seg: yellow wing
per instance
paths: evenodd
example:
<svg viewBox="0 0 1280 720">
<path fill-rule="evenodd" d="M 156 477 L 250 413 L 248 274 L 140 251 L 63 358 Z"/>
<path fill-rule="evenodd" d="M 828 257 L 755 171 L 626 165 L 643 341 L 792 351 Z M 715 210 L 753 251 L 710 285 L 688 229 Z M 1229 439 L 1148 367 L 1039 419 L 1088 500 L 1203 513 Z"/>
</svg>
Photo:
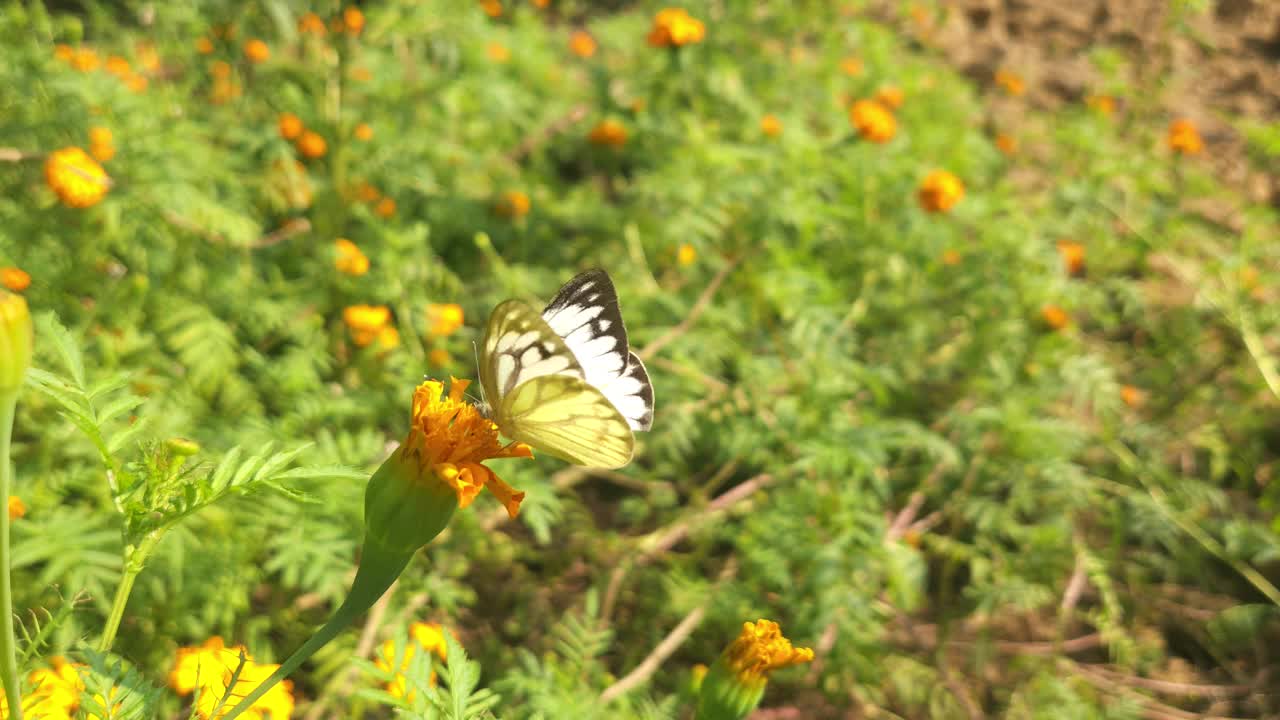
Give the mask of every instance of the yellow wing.
<svg viewBox="0 0 1280 720">
<path fill-rule="evenodd" d="M 494 410 L 494 420 L 505 435 L 574 464 L 602 468 L 618 468 L 630 463 L 634 450 L 634 435 L 627 421 L 600 391 L 578 378 L 564 375 L 547 375 L 534 378 L 516 386 Z"/>
</svg>

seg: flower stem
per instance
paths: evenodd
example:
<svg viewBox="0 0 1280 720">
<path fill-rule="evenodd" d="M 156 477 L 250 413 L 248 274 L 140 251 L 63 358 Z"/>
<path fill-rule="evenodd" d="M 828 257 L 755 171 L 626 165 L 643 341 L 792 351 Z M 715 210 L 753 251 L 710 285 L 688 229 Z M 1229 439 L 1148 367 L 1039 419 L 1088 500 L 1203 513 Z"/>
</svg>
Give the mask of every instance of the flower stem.
<svg viewBox="0 0 1280 720">
<path fill-rule="evenodd" d="M 149 556 L 158 543 L 164 531 L 158 530 L 149 534 L 136 546 L 127 546 L 124 551 L 123 574 L 114 597 L 111 610 L 97 648 L 98 652 L 105 653 L 109 652 L 116 636 L 133 586 L 137 576 L 144 567 Z"/>
<path fill-rule="evenodd" d="M 378 600 L 398 577 L 414 554 L 383 550 L 371 542 L 366 542 L 362 559 L 348 596 L 326 623 L 276 670 L 224 716 L 224 720 L 234 720 L 279 682 L 296 670 L 307 660 L 349 626 Z"/>
<path fill-rule="evenodd" d="M 21 698 L 19 692 L 15 637 L 14 632 L 10 567 L 11 561 L 9 544 L 10 520 L 7 510 L 0 511 L 0 675 L 8 707 L 8 716 L 14 720 L 22 720 Z M 17 397 L 17 387 L 0 393 L 0 501 L 7 505 L 11 482 L 10 444 Z"/>
</svg>

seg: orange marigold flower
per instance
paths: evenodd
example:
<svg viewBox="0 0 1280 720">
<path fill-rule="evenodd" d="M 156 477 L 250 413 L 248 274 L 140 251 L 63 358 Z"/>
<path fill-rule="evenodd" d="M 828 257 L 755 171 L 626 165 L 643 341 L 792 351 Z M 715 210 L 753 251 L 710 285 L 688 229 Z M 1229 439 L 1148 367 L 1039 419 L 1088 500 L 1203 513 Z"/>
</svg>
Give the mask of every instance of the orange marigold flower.
<svg viewBox="0 0 1280 720">
<path fill-rule="evenodd" d="M 360 200 L 366 202 L 375 202 L 381 198 L 381 193 L 373 186 L 366 182 L 361 182 L 357 189 L 357 195 Z"/>
<path fill-rule="evenodd" d="M 110 55 L 105 62 L 104 68 L 107 72 L 124 80 L 131 72 L 131 68 L 129 63 L 125 58 L 115 55 Z"/>
<path fill-rule="evenodd" d="M 443 628 L 439 624 L 415 622 L 410 627 L 411 641 L 405 648 L 393 679 L 385 685 L 386 692 L 394 697 L 412 700 L 414 692 L 407 688 L 407 681 L 403 674 L 408 669 L 415 652 L 419 650 L 434 654 L 443 662 L 447 660 L 447 647 L 443 634 Z M 388 639 L 383 644 L 374 665 L 385 672 L 391 672 L 396 662 L 396 650 L 394 640 Z M 436 677 L 434 670 L 429 677 L 429 683 L 434 685 Z"/>
<path fill-rule="evenodd" d="M 222 79 L 224 80 L 229 78 L 232 70 L 231 66 L 228 62 L 221 60 L 217 60 L 212 63 L 210 67 L 211 75 L 216 79 Z"/>
<path fill-rule="evenodd" d="M 25 516 L 27 509 L 20 497 L 11 495 L 7 500 L 7 512 L 10 520 L 15 520 Z"/>
<path fill-rule="evenodd" d="M 305 128 L 300 118 L 292 113 L 286 112 L 279 115 L 277 123 L 280 136 L 286 140 L 295 140 L 301 135 Z"/>
<path fill-rule="evenodd" d="M 28 273 L 17 267 L 10 266 L 0 268 L 0 285 L 13 292 L 23 292 L 31 285 L 31 278 Z"/>
<path fill-rule="evenodd" d="M 357 140 L 368 141 L 372 139 L 374 135 L 374 131 L 370 125 L 366 123 L 359 123 L 354 129 L 353 133 Z"/>
<path fill-rule="evenodd" d="M 254 63 L 261 63 L 266 61 L 270 56 L 270 51 L 268 45 L 261 39 L 254 38 L 248 41 L 244 46 L 243 51 L 246 58 Z"/>
<path fill-rule="evenodd" d="M 321 36 L 325 35 L 327 31 L 323 20 L 315 12 L 308 12 L 299 19 L 298 24 L 298 32 L 302 34 L 312 33 Z"/>
<path fill-rule="evenodd" d="M 790 640 L 783 636 L 777 623 L 760 618 L 756 623 L 745 622 L 741 633 L 724 651 L 722 659 L 744 685 L 762 682 L 770 672 L 787 666 L 812 662 L 815 653 L 809 648 L 794 648 Z"/>
<path fill-rule="evenodd" d="M 471 504 L 482 489 L 486 488 L 498 498 L 513 519 L 525 495 L 504 482 L 483 463 L 489 459 L 515 457 L 532 458 L 532 452 L 527 444 L 516 442 L 504 444 L 500 441 L 497 426 L 464 398 L 470 381 L 451 378 L 449 392 L 445 396 L 443 383 L 431 379 L 417 386 L 413 399 L 411 429 L 400 450 L 417 467 L 420 476 L 431 475 L 451 488 L 457 495 L 459 509 Z"/>
<path fill-rule="evenodd" d="M 597 43 L 591 34 L 583 30 L 575 30 L 570 37 L 569 46 L 572 53 L 582 58 L 590 58 L 597 52 Z"/>
<path fill-rule="evenodd" d="M 901 107 L 904 101 L 904 94 L 902 90 L 895 86 L 884 86 L 879 89 L 874 96 L 874 100 L 890 110 L 895 110 Z"/>
<path fill-rule="evenodd" d="M 964 187 L 960 179 L 953 174 L 944 170 L 936 170 L 929 173 L 921 183 L 917 195 L 919 203 L 924 210 L 931 213 L 946 212 L 956 205 L 964 195 Z"/>
<path fill-rule="evenodd" d="M 82 47 L 75 50 L 75 52 L 71 62 L 74 68 L 83 72 L 90 72 L 96 70 L 100 65 L 100 60 L 95 51 L 91 48 Z"/>
<path fill-rule="evenodd" d="M 215 50 L 212 42 L 207 36 L 200 36 L 195 42 L 196 50 L 201 54 L 210 54 Z"/>
<path fill-rule="evenodd" d="M 133 93 L 140 93 L 146 90 L 149 84 L 148 78 L 142 75 L 134 73 L 129 76 L 124 80 L 127 86 Z"/>
<path fill-rule="evenodd" d="M 1145 403 L 1147 395 L 1144 391 L 1132 385 L 1123 385 L 1120 390 L 1120 396 L 1125 405 L 1131 408 L 1139 408 Z"/>
<path fill-rule="evenodd" d="M 502 63 L 507 62 L 510 58 L 510 50 L 500 43 L 494 42 L 489 42 L 486 47 L 486 54 L 491 61 Z"/>
<path fill-rule="evenodd" d="M 154 73 L 159 70 L 161 63 L 160 55 L 154 45 L 147 41 L 138 41 L 134 47 L 136 56 L 141 66 L 148 72 Z"/>
<path fill-rule="evenodd" d="M 89 135 L 91 147 L 90 152 L 98 161 L 105 162 L 111 160 L 114 156 L 116 152 L 112 142 L 113 138 L 111 130 L 105 127 L 96 126 L 89 129 Z"/>
<path fill-rule="evenodd" d="M 378 349 L 384 351 L 392 350 L 400 345 L 400 336 L 398 330 L 393 326 L 385 326 L 378 331 L 377 337 Z"/>
<path fill-rule="evenodd" d="M 349 6 L 343 10 L 343 21 L 347 32 L 353 35 L 360 34 L 365 26 L 365 17 L 362 11 L 356 6 Z"/>
<path fill-rule="evenodd" d="M 389 308 L 385 306 L 355 305 L 344 309 L 343 317 L 344 321 L 351 333 L 353 342 L 360 347 L 368 346 L 377 339 L 381 330 L 389 325 L 391 317 Z"/>
<path fill-rule="evenodd" d="M 339 238 L 335 243 L 335 266 L 338 271 L 351 276 L 362 276 L 368 272 L 370 265 L 369 260 L 356 244 L 345 238 Z"/>
<path fill-rule="evenodd" d="M 500 0 L 481 0 L 480 4 L 483 12 L 490 17 L 495 19 L 501 16 L 503 12 L 503 9 Z"/>
<path fill-rule="evenodd" d="M 550 4 L 550 0 L 531 0 L 532 4 L 539 9 L 546 9 Z"/>
<path fill-rule="evenodd" d="M 776 137 L 781 134 L 783 127 L 781 122 L 774 114 L 767 114 L 761 118 L 760 125 L 761 132 L 768 137 Z"/>
<path fill-rule="evenodd" d="M 862 74 L 864 67 L 863 61 L 855 57 L 847 57 L 841 61 L 840 66 L 842 71 L 849 76 L 858 76 Z"/>
<path fill-rule="evenodd" d="M 951 266 L 957 265 L 962 261 L 962 257 L 960 253 L 953 249 L 948 249 L 943 252 L 941 259 L 944 265 Z"/>
<path fill-rule="evenodd" d="M 350 73 L 350 77 L 354 80 L 361 82 L 368 82 L 372 77 L 372 73 L 367 67 L 361 66 L 353 67 Z"/>
<path fill-rule="evenodd" d="M 110 129 L 102 126 L 95 126 L 90 128 L 89 133 L 89 139 L 92 144 L 111 144 L 113 140 L 113 134 Z"/>
<path fill-rule="evenodd" d="M 688 243 L 683 243 L 678 247 L 676 255 L 677 263 L 681 266 L 689 266 L 696 262 L 697 256 L 697 252 L 693 245 Z"/>
<path fill-rule="evenodd" d="M 1078 277 L 1083 275 L 1085 271 L 1085 247 L 1079 242 L 1063 239 L 1056 242 L 1056 247 L 1068 274 L 1073 277 Z"/>
<path fill-rule="evenodd" d="M 51 153 L 45 163 L 44 170 L 46 182 L 65 205 L 75 208 L 84 208 L 100 202 L 112 183 L 103 168 L 80 147 L 68 147 Z"/>
<path fill-rule="evenodd" d="M 1054 331 L 1059 331 L 1065 329 L 1070 323 L 1070 317 L 1066 311 L 1057 305 L 1049 304 L 1042 307 L 1040 311 L 1040 315 L 1041 319 L 1048 328 Z"/>
<path fill-rule="evenodd" d="M 528 214 L 531 208 L 531 201 L 527 194 L 518 190 L 512 190 L 504 193 L 495 205 L 495 212 L 502 217 L 517 219 L 521 218 Z"/>
<path fill-rule="evenodd" d="M 218 78 L 220 79 L 216 79 L 210 93 L 210 101 L 214 104 L 223 104 L 240 96 L 242 92 L 241 87 L 237 81 Z"/>
<path fill-rule="evenodd" d="M 1017 139 L 1004 133 L 996 134 L 995 140 L 995 144 L 1002 153 L 1007 156 L 1012 156 L 1016 154 L 1018 149 L 1018 144 Z"/>
<path fill-rule="evenodd" d="M 1008 95 L 1019 96 L 1025 94 L 1025 84 L 1022 78 L 1018 75 L 1007 69 L 999 69 L 995 74 L 995 80 L 996 84 L 1003 88 Z"/>
<path fill-rule="evenodd" d="M 384 197 L 377 204 L 374 209 L 374 213 L 383 218 L 390 218 L 395 214 L 397 207 L 396 201 L 392 198 Z"/>
<path fill-rule="evenodd" d="M 1188 119 L 1179 119 L 1172 122 L 1169 127 L 1166 141 L 1171 150 L 1178 154 L 1191 155 L 1201 153 L 1205 146 L 1196 126 Z"/>
<path fill-rule="evenodd" d="M 452 334 L 461 327 L 464 321 L 464 313 L 461 305 L 450 303 L 442 304 L 432 303 L 427 305 L 426 314 L 429 334 L 436 337 L 444 337 Z"/>
<path fill-rule="evenodd" d="M 61 43 L 55 45 L 54 56 L 59 60 L 66 62 L 71 62 L 75 56 L 75 50 L 69 45 Z"/>
<path fill-rule="evenodd" d="M 705 26 L 703 22 L 692 17 L 683 8 L 666 8 L 656 13 L 647 41 L 649 45 L 656 47 L 679 47 L 700 42 L 705 38 Z"/>
<path fill-rule="evenodd" d="M 1114 114 L 1117 104 L 1115 98 L 1109 95 L 1095 95 L 1087 98 L 1087 105 L 1091 108 L 1107 116 Z"/>
<path fill-rule="evenodd" d="M 588 134 L 588 139 L 592 144 L 617 148 L 623 147 L 628 139 L 628 131 L 622 123 L 614 119 L 605 119 L 598 123 Z"/>
<path fill-rule="evenodd" d="M 27 680 L 32 689 L 31 693 L 23 699 L 22 706 L 32 720 L 59 720 L 77 717 L 76 711 L 80 703 L 80 696 L 86 687 L 78 672 L 83 666 L 66 662 L 65 658 L 53 657 L 51 661 L 53 667 L 37 669 L 28 674 Z M 0 719 L 9 717 L 7 699 L 0 696 Z"/>
<path fill-rule="evenodd" d="M 448 351 L 442 348 L 434 348 L 428 354 L 427 358 L 430 366 L 438 368 L 447 366 L 452 364 L 452 359 Z"/>
<path fill-rule="evenodd" d="M 296 142 L 296 147 L 300 154 L 309 159 L 316 159 L 324 156 L 327 151 L 327 144 L 323 137 L 311 130 L 305 130 L 298 138 Z"/>
<path fill-rule="evenodd" d="M 872 100 L 859 100 L 852 105 L 849 112 L 850 121 L 862 138 L 878 143 L 888 142 L 896 132 L 896 122 L 892 113 L 882 105 Z"/>
</svg>

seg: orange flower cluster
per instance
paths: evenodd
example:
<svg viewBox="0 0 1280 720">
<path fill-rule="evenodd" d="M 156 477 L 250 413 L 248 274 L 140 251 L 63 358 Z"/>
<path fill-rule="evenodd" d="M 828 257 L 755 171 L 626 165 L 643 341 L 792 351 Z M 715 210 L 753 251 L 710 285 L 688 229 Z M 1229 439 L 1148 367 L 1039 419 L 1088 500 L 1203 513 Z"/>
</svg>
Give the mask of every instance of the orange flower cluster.
<svg viewBox="0 0 1280 720">
<path fill-rule="evenodd" d="M 343 319 L 351 333 L 353 342 L 359 347 L 367 347 L 376 341 L 380 350 L 391 350 L 400 344 L 399 332 L 391 322 L 390 310 L 385 306 L 355 305 L 344 308 Z"/>
<path fill-rule="evenodd" d="M 781 121 L 774 114 L 767 114 L 761 118 L 760 126 L 761 132 L 768 137 L 776 137 L 781 134 L 783 127 Z"/>
<path fill-rule="evenodd" d="M 502 16 L 503 10 L 500 0 L 480 0 L 480 6 L 483 12 L 491 18 L 495 19 Z"/>
<path fill-rule="evenodd" d="M 531 208 L 531 200 L 525 192 L 517 190 L 512 190 L 504 193 L 495 204 L 495 212 L 500 216 L 511 219 L 519 219 L 528 214 Z"/>
<path fill-rule="evenodd" d="M 74 47 L 64 44 L 57 44 L 54 53 L 56 58 L 68 64 L 77 71 L 87 73 L 102 69 L 115 77 L 136 93 L 142 93 L 148 86 L 149 82 L 146 76 L 134 71 L 127 59 L 117 55 L 110 55 L 104 62 L 93 48 L 86 46 Z M 135 48 L 143 57 L 144 65 L 154 69 L 158 68 L 158 59 L 153 48 L 146 45 L 140 45 Z"/>
<path fill-rule="evenodd" d="M 1085 248 L 1083 244 L 1069 240 L 1063 239 L 1056 242 L 1057 250 L 1063 262 L 1064 267 L 1070 277 L 1082 277 L 1085 272 Z"/>
<path fill-rule="evenodd" d="M 377 188 L 366 182 L 362 182 L 356 189 L 356 196 L 361 201 L 373 205 L 374 213 L 381 217 L 390 218 L 395 214 L 397 206 L 395 200 L 389 197 L 384 197 Z"/>
<path fill-rule="evenodd" d="M 174 665 L 169 674 L 169 685 L 180 695 L 188 695 L 198 691 L 195 706 L 196 715 L 203 720 L 223 717 L 265 679 L 278 669 L 280 665 L 256 663 L 243 646 L 227 647 L 221 637 L 213 636 L 200 646 L 179 648 Z M 242 716 L 254 720 L 286 720 L 292 716 L 294 705 L 291 681 L 285 679 L 252 704 Z"/>
<path fill-rule="evenodd" d="M 259 64 L 264 62 L 270 58 L 270 50 L 267 44 L 262 39 L 254 38 L 245 43 L 243 48 L 243 52 L 246 58 L 251 62 L 255 64 Z"/>
<path fill-rule="evenodd" d="M 6 267 L 0 268 L 0 285 L 13 292 L 23 292 L 31 285 L 31 278 L 28 273 L 17 267 Z"/>
<path fill-rule="evenodd" d="M 69 720 L 74 717 L 78 717 L 77 712 L 85 685 L 78 672 L 85 666 L 70 663 L 61 657 L 52 657 L 52 669 L 36 669 L 28 675 L 28 683 L 33 689 L 31 693 L 22 698 L 21 707 L 25 717 L 44 720 Z M 0 719 L 10 717 L 9 705 L 4 693 L 0 693 Z M 100 720 L 95 714 L 88 714 L 89 720 Z"/>
<path fill-rule="evenodd" d="M 341 15 L 331 18 L 328 24 L 318 15 L 314 12 L 308 12 L 299 18 L 297 25 L 298 33 L 303 36 L 312 35 L 319 37 L 324 37 L 330 29 L 335 33 L 346 33 L 353 36 L 358 35 L 363 31 L 366 21 L 363 13 L 357 6 L 349 6 L 343 10 Z"/>
<path fill-rule="evenodd" d="M 1070 325 L 1071 319 L 1067 312 L 1059 306 L 1052 304 L 1047 304 L 1040 309 L 1040 317 L 1044 324 L 1052 331 L 1061 331 Z"/>
<path fill-rule="evenodd" d="M 335 266 L 338 271 L 344 274 L 357 277 L 366 274 L 371 266 L 369 260 L 356 244 L 345 238 L 340 238 L 335 241 Z"/>
<path fill-rule="evenodd" d="M 620 148 L 627 142 L 628 132 L 626 128 L 620 121 L 611 118 L 600 121 L 588 134 L 588 140 L 593 144 L 607 147 Z"/>
<path fill-rule="evenodd" d="M 1166 142 L 1170 149 L 1181 155 L 1192 155 L 1201 153 L 1204 148 L 1204 143 L 1194 123 L 1186 119 L 1177 119 L 1170 124 L 1167 135 Z"/>
<path fill-rule="evenodd" d="M 683 8 L 666 8 L 657 13 L 647 39 L 648 44 L 654 47 L 680 47 L 701 42 L 705 37 L 706 30 L 703 22 L 692 17 Z"/>
<path fill-rule="evenodd" d="M 243 93 L 237 78 L 233 77 L 231 64 L 223 60 L 216 60 L 210 64 L 210 72 L 214 79 L 210 95 L 210 101 L 214 104 L 223 104 L 238 97 Z"/>
<path fill-rule="evenodd" d="M 327 144 L 324 137 L 313 131 L 306 128 L 301 119 L 293 113 L 285 112 L 280 115 L 277 120 L 278 132 L 283 139 L 293 142 L 298 153 L 307 159 L 316 159 L 324 156 L 327 151 Z"/>
<path fill-rule="evenodd" d="M 464 319 L 464 312 L 460 305 L 452 303 L 429 303 L 426 309 L 426 316 L 429 334 L 435 337 L 445 337 L 451 335 L 462 326 Z"/>
<path fill-rule="evenodd" d="M 891 111 L 880 103 L 873 100 L 859 100 L 852 105 L 849 111 L 850 122 L 862 138 L 877 143 L 886 143 L 896 134 L 896 121 Z"/>
<path fill-rule="evenodd" d="M 964 194 L 964 186 L 960 179 L 953 174 L 944 170 L 935 170 L 928 174 L 922 182 L 917 193 L 919 203 L 924 210 L 931 213 L 947 212 L 958 203 Z"/>
<path fill-rule="evenodd" d="M 572 53 L 577 56 L 583 58 L 590 58 L 597 52 L 597 43 L 590 33 L 583 30 L 575 30 L 570 37 L 569 46 Z"/>
<path fill-rule="evenodd" d="M 111 184 L 110 179 L 103 168 L 80 147 L 67 147 L 50 154 L 45 163 L 44 170 L 47 185 L 54 191 L 66 206 L 76 208 L 86 208 L 98 203 L 105 195 Z"/>
</svg>

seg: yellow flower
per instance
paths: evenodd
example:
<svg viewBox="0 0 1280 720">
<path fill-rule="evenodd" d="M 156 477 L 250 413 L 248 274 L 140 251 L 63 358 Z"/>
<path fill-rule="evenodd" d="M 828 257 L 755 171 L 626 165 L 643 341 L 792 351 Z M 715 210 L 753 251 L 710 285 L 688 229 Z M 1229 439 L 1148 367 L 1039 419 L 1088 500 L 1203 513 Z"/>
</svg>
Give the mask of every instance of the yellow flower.
<svg viewBox="0 0 1280 720">
<path fill-rule="evenodd" d="M 395 214 L 397 207 L 395 200 L 391 198 L 384 197 L 379 201 L 375 207 L 374 212 L 381 217 L 386 218 L 390 218 Z"/>
<path fill-rule="evenodd" d="M 429 334 L 436 337 L 444 337 L 452 334 L 461 327 L 464 321 L 464 312 L 460 305 L 451 303 L 443 304 L 431 303 L 427 305 L 426 314 Z"/>
<path fill-rule="evenodd" d="M 904 101 L 904 94 L 902 90 L 895 86 L 884 86 L 879 89 L 874 96 L 874 100 L 889 109 L 895 110 L 901 107 Z"/>
<path fill-rule="evenodd" d="M 370 265 L 369 260 L 355 244 L 346 238 L 340 238 L 335 241 L 336 256 L 334 265 L 338 271 L 351 276 L 362 276 L 368 272 Z"/>
<path fill-rule="evenodd" d="M 377 338 L 378 348 L 383 351 L 388 351 L 400 346 L 400 336 L 398 330 L 393 326 L 385 326 L 378 331 Z"/>
<path fill-rule="evenodd" d="M 345 308 L 343 315 L 344 321 L 351 332 L 354 343 L 361 347 L 368 346 L 376 340 L 380 331 L 387 326 L 390 320 L 390 309 L 384 306 L 356 305 Z"/>
<path fill-rule="evenodd" d="M 768 137 L 776 137 L 781 134 L 783 127 L 781 121 L 775 115 L 767 114 L 761 118 L 760 124 L 761 132 Z"/>
<path fill-rule="evenodd" d="M 527 194 L 518 190 L 512 190 L 504 193 L 495 205 L 495 212 L 500 216 L 513 219 L 519 219 L 528 214 L 531 208 L 531 201 Z"/>
<path fill-rule="evenodd" d="M 1068 274 L 1073 277 L 1078 277 L 1083 275 L 1085 271 L 1085 247 L 1080 243 L 1063 239 L 1056 242 L 1056 247 Z"/>
<path fill-rule="evenodd" d="M 613 119 L 605 119 L 595 126 L 588 135 L 588 140 L 593 144 L 617 148 L 622 147 L 628 139 L 628 131 L 622 123 Z"/>
<path fill-rule="evenodd" d="M 679 246 L 677 250 L 677 261 L 680 266 L 689 266 L 696 262 L 697 256 L 697 251 L 690 243 L 684 243 Z"/>
<path fill-rule="evenodd" d="M 346 30 L 349 34 L 356 35 L 361 33 L 365 25 L 365 18 L 363 12 L 357 7 L 353 6 L 349 6 L 343 10 L 343 21 Z"/>
<path fill-rule="evenodd" d="M 841 68 L 844 73 L 850 76 L 858 76 L 862 74 L 864 65 L 861 59 L 854 57 L 847 57 L 841 61 Z"/>
<path fill-rule="evenodd" d="M 174 665 L 168 676 L 168 684 L 180 695 L 186 695 L 211 682 L 211 678 L 218 677 L 228 665 L 233 670 L 239 663 L 239 653 L 243 647 L 227 648 L 222 638 L 218 636 L 210 637 L 202 646 L 178 648 Z"/>
<path fill-rule="evenodd" d="M 451 378 L 449 393 L 445 396 L 443 383 L 433 380 L 425 381 L 416 388 L 413 400 L 410 431 L 401 448 L 404 455 L 418 471 L 418 477 L 425 480 L 429 476 L 448 486 L 456 494 L 459 509 L 468 507 L 483 488 L 487 488 L 505 507 L 510 517 L 515 518 L 524 495 L 507 484 L 482 463 L 490 459 L 516 457 L 532 458 L 530 446 L 516 442 L 504 444 L 500 441 L 497 426 L 463 398 L 470 381 Z"/>
<path fill-rule="evenodd" d="M 370 125 L 366 123 L 360 123 L 355 128 L 353 132 L 354 136 L 359 140 L 364 141 L 368 141 L 372 139 L 374 135 L 374 131 Z"/>
<path fill-rule="evenodd" d="M 11 495 L 7 500 L 7 509 L 9 520 L 15 520 L 25 516 L 27 509 L 20 497 Z"/>
<path fill-rule="evenodd" d="M 922 182 L 917 194 L 918 200 L 922 208 L 930 213 L 946 212 L 956 205 L 964 195 L 964 187 L 962 182 L 952 173 L 942 170 L 935 170 L 928 174 Z"/>
<path fill-rule="evenodd" d="M 324 156 L 327 151 L 327 144 L 324 138 L 314 131 L 309 130 L 305 130 L 296 141 L 297 150 L 305 157 L 311 159 L 316 159 Z"/>
<path fill-rule="evenodd" d="M 414 694 L 407 689 L 407 681 L 403 674 L 408 668 L 415 652 L 419 650 L 434 654 L 443 662 L 447 660 L 447 649 L 441 624 L 416 622 L 410 626 L 411 642 L 406 646 L 395 676 L 385 687 L 388 694 L 398 698 L 403 697 L 412 700 Z M 386 672 L 391 672 L 395 661 L 395 640 L 387 639 L 383 644 L 374 665 Z M 429 682 L 434 686 L 436 676 L 433 670 L 429 677 Z"/>
<path fill-rule="evenodd" d="M 169 676 L 169 684 L 180 696 L 200 691 L 195 704 L 197 714 L 204 720 L 224 717 L 235 705 L 234 699 L 244 697 L 280 666 L 256 664 L 242 646 L 227 647 L 221 637 L 214 636 L 200 646 L 180 648 Z M 241 716 L 258 720 L 287 720 L 292 713 L 294 704 L 290 682 L 286 680 L 275 686 Z M 236 682 L 228 694 L 228 687 L 238 667 L 239 673 Z M 226 705 L 213 712 L 224 696 L 230 694 Z"/>
<path fill-rule="evenodd" d="M 810 648 L 794 648 L 790 640 L 782 636 L 778 624 L 763 618 L 754 623 L 746 622 L 740 634 L 723 652 L 703 678 L 699 692 L 697 716 L 712 718 L 742 718 L 749 714 L 759 703 L 769 676 L 773 671 L 794 665 L 811 662 L 815 654 Z"/>
<path fill-rule="evenodd" d="M 205 55 L 210 54 L 215 50 L 212 42 L 207 36 L 201 36 L 196 41 L 195 45 L 198 52 Z"/>
<path fill-rule="evenodd" d="M 583 30 L 575 30 L 570 37 L 569 46 L 572 53 L 581 58 L 590 58 L 597 52 L 597 43 L 590 33 Z"/>
<path fill-rule="evenodd" d="M 1006 134 L 1000 133 L 995 138 L 995 143 L 998 149 L 1006 156 L 1012 156 L 1017 153 L 1018 145 L 1016 138 Z"/>
<path fill-rule="evenodd" d="M 0 269 L 0 285 L 14 292 L 21 292 L 27 289 L 31 283 L 31 278 L 28 273 L 17 267 L 4 267 Z"/>
<path fill-rule="evenodd" d="M 1025 84 L 1022 78 L 1015 73 L 1006 69 L 998 69 L 994 78 L 997 85 L 1001 86 L 1008 95 L 1019 96 L 1025 94 Z"/>
<path fill-rule="evenodd" d="M 34 690 L 22 701 L 22 708 L 26 717 L 32 720 L 72 720 L 79 705 L 80 695 L 84 688 L 83 681 L 79 678 L 78 668 L 82 666 L 69 663 L 60 657 L 52 657 L 51 661 L 53 665 L 52 669 L 38 669 L 28 674 L 28 682 Z M 7 718 L 9 715 L 7 703 L 4 698 L 0 698 L 0 718 Z"/>
<path fill-rule="evenodd" d="M 111 130 L 105 127 L 96 126 L 90 129 L 89 134 L 91 146 L 90 151 L 94 158 L 102 162 L 108 161 L 114 157 L 115 153 L 115 149 L 112 142 L 113 138 Z"/>
<path fill-rule="evenodd" d="M 1048 328 L 1054 331 L 1059 331 L 1065 329 L 1070 323 L 1070 317 L 1067 312 L 1057 305 L 1049 304 L 1042 307 L 1040 311 L 1040 315 L 1041 319 Z"/>
<path fill-rule="evenodd" d="M 270 56 L 270 50 L 266 43 L 260 39 L 255 38 L 248 41 L 244 46 L 243 51 L 246 58 L 255 64 L 265 62 Z"/>
<path fill-rule="evenodd" d="M 75 58 L 75 50 L 67 44 L 60 43 L 55 45 L 54 55 L 59 60 L 70 63 Z"/>
<path fill-rule="evenodd" d="M 71 62 L 74 68 L 82 72 L 90 72 L 96 70 L 100 64 L 100 60 L 95 51 L 91 48 L 77 48 L 74 53 Z"/>
<path fill-rule="evenodd" d="M 50 154 L 44 166 L 46 182 L 65 205 L 75 208 L 84 208 L 99 203 L 109 188 L 111 181 L 101 166 L 82 149 L 78 147 L 67 147 Z"/>
<path fill-rule="evenodd" d="M 7 392 L 21 386 L 26 372 L 31 363 L 34 339 L 32 322 L 26 300 L 22 297 L 0 289 L 0 392 Z"/>
<path fill-rule="evenodd" d="M 876 143 L 884 143 L 890 141 L 896 132 L 896 122 L 892 113 L 882 105 L 872 100 L 859 100 L 852 105 L 849 112 L 850 121 L 861 137 Z"/>
<path fill-rule="evenodd" d="M 486 53 L 490 60 L 500 63 L 506 63 L 510 58 L 510 51 L 502 44 L 495 42 L 487 43 L 486 49 Z"/>
<path fill-rule="evenodd" d="M 1168 146 L 1176 153 L 1184 155 L 1193 155 L 1202 152 L 1204 145 L 1203 141 L 1196 127 L 1189 119 L 1179 119 L 1172 122 L 1169 127 L 1166 140 Z"/>
<path fill-rule="evenodd" d="M 683 8 L 666 8 L 657 13 L 647 40 L 648 44 L 655 47 L 679 47 L 700 42 L 705 38 L 705 26 L 703 22 L 692 17 Z"/>
<path fill-rule="evenodd" d="M 277 123 L 280 136 L 286 140 L 295 140 L 301 135 L 305 128 L 301 120 L 293 113 L 286 112 L 279 115 Z"/>
</svg>

